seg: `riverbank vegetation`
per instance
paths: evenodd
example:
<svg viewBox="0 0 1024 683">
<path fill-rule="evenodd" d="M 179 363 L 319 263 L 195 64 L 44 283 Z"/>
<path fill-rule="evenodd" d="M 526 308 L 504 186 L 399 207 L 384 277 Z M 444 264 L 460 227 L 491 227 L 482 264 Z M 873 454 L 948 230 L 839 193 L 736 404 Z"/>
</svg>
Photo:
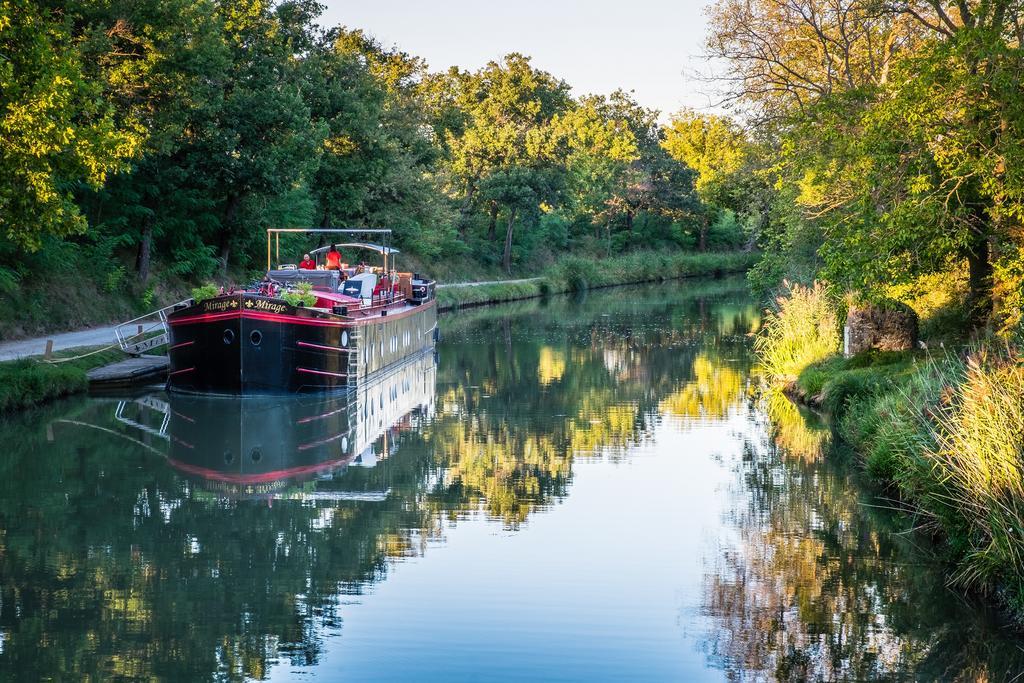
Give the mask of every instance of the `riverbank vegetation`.
<svg viewBox="0 0 1024 683">
<path fill-rule="evenodd" d="M 790 296 L 781 298 L 779 307 L 767 316 L 757 346 L 770 385 L 769 394 L 782 394 L 823 411 L 829 417 L 834 434 L 855 448 L 865 469 L 912 517 L 916 527 L 941 541 L 954 567 L 951 577 L 960 588 L 998 593 L 1017 615 L 1024 614 L 1024 537 L 1020 532 L 1024 516 L 1024 364 L 1015 345 L 978 341 L 957 349 L 921 349 L 892 352 L 867 351 L 848 358 L 839 356 L 841 303 L 820 282 L 810 289 L 794 284 Z M 794 360 L 793 350 L 809 337 L 808 328 L 818 334 L 820 352 Z M 817 326 L 822 319 L 832 321 L 831 325 Z"/>
<path fill-rule="evenodd" d="M 25 359 L 0 363 L 0 415 L 40 405 L 59 398 L 85 392 L 89 384 L 86 374 L 88 370 L 122 359 L 124 355 L 118 350 L 79 349 L 56 354 L 52 362 L 35 359 Z"/>
<path fill-rule="evenodd" d="M 662 282 L 684 278 L 704 276 L 716 277 L 728 274 L 746 273 L 757 261 L 758 255 L 753 252 L 678 253 L 635 252 L 617 259 L 598 259 L 576 256 L 562 259 L 539 276 L 525 281 L 499 282 L 483 285 L 447 286 L 438 290 L 438 299 L 441 310 L 445 310 L 481 304 L 532 298 L 539 296 L 630 284 Z"/>
<path fill-rule="evenodd" d="M 1024 509 L 1022 358 L 1024 291 L 1024 103 L 1017 76 L 1024 65 L 1020 30 L 1024 17 L 1019 6 L 1005 1 L 921 2 L 718 0 L 710 11 L 708 49 L 724 66 L 725 100 L 734 107 L 748 155 L 747 173 L 760 180 L 758 197 L 772 218 L 754 228 L 764 259 L 751 271 L 751 282 L 776 301 L 757 346 L 769 381 L 797 400 L 825 409 L 834 430 L 857 448 L 865 466 L 914 516 L 915 523 L 943 538 L 957 566 L 953 576 L 960 585 L 987 590 L 1001 588 L 1007 601 L 1024 615 L 1024 545 L 1018 511 Z M 840 357 L 843 322 L 850 307 L 910 307 L 920 319 L 921 347 Z"/>
<path fill-rule="evenodd" d="M 508 54 L 474 71 L 431 64 L 352 27 L 317 25 L 322 6 L 310 0 L 171 0 L 164 3 L 11 1 L 0 8 L 0 128 L 0 334 L 6 338 L 126 316 L 183 298 L 193 285 L 212 279 L 243 281 L 258 274 L 264 263 L 264 230 L 269 227 L 391 227 L 406 264 L 447 277 L 531 276 L 553 265 L 559 255 L 616 256 L 637 249 L 668 252 L 749 248 L 756 217 L 736 209 L 727 178 L 744 163 L 726 127 L 708 132 L 684 114 L 667 126 L 624 90 L 607 95 L 573 95 L 569 83 L 534 66 L 527 55 Z M 315 236 L 281 238 L 282 260 L 297 261 Z M 723 144 L 734 153 L 713 164 Z"/>
</svg>

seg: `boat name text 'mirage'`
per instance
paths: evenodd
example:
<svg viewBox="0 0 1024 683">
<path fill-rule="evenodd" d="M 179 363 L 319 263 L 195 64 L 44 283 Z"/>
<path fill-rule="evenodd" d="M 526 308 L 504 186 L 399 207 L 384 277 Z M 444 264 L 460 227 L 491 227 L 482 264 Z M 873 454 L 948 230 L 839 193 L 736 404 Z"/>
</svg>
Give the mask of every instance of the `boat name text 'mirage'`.
<svg viewBox="0 0 1024 683">
<path fill-rule="evenodd" d="M 229 300 L 209 300 L 204 302 L 203 309 L 206 312 L 222 312 L 231 309 L 235 309 L 238 307 L 238 303 L 237 299 L 231 299 Z"/>
<path fill-rule="evenodd" d="M 243 306 L 248 310 L 264 311 L 279 314 L 289 311 L 292 308 L 286 304 L 260 299 L 255 299 L 245 298 Z M 203 302 L 203 308 L 204 312 L 224 312 L 238 309 L 239 303 L 238 299 L 233 298 L 229 300 L 211 300 Z"/>
<path fill-rule="evenodd" d="M 262 311 L 266 311 L 279 314 L 289 310 L 290 306 L 261 299 L 246 299 L 244 304 L 247 309 L 252 309 Z"/>
</svg>

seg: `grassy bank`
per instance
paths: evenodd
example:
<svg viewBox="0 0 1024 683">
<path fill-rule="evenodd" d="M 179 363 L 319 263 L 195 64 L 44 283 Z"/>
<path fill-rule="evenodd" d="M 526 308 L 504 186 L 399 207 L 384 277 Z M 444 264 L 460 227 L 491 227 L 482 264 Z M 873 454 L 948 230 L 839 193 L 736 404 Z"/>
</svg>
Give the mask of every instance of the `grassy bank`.
<svg viewBox="0 0 1024 683">
<path fill-rule="evenodd" d="M 949 557 L 952 583 L 960 588 L 995 595 L 1020 619 L 1024 613 L 1024 358 L 1004 342 L 979 343 L 957 352 L 938 351 L 868 352 L 847 359 L 838 355 L 841 304 L 829 298 L 824 288 L 794 288 L 766 320 L 764 335 L 756 345 L 772 389 L 825 412 L 837 437 L 854 449 L 867 473 L 908 511 L 916 528 L 933 536 Z"/>
<path fill-rule="evenodd" d="M 0 363 L 0 414 L 32 407 L 65 396 L 83 392 L 88 389 L 87 371 L 125 357 L 119 350 L 111 349 L 65 362 L 51 363 L 36 359 L 26 359 Z M 53 360 L 73 358 L 90 352 L 90 349 L 77 349 L 56 354 Z"/>
<path fill-rule="evenodd" d="M 551 267 L 537 279 L 529 282 L 496 283 L 487 285 L 446 287 L 437 291 L 440 311 L 476 305 L 526 299 L 553 293 L 562 293 L 620 285 L 662 281 L 687 277 L 708 276 L 745 272 L 756 263 L 757 255 L 747 252 L 680 253 L 634 252 L 617 258 L 599 259 L 580 257 L 567 257 Z"/>
</svg>

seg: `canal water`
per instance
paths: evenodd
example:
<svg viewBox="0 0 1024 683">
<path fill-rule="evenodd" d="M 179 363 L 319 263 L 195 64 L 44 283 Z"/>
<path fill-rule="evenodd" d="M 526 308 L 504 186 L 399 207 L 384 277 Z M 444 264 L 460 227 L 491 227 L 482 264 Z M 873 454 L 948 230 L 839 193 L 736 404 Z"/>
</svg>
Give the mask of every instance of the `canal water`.
<svg viewBox="0 0 1024 683">
<path fill-rule="evenodd" d="M 750 341 L 760 324 L 759 308 L 739 281 L 687 281 L 465 311 L 444 316 L 437 350 L 364 387 L 353 397 L 246 400 L 183 398 L 152 389 L 132 395 L 78 398 L 5 419 L 0 427 L 0 680 L 382 680 L 421 681 L 1014 680 L 1024 669 L 1024 648 L 994 616 L 944 586 L 942 567 L 907 522 L 854 478 L 850 455 L 831 444 L 828 431 L 786 401 L 759 395 Z"/>
</svg>

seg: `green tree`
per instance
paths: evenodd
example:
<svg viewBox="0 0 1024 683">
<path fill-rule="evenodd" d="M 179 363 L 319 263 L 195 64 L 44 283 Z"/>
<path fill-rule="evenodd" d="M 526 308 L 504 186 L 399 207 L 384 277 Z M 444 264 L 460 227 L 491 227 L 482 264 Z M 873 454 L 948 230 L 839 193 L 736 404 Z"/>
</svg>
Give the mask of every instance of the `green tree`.
<svg viewBox="0 0 1024 683">
<path fill-rule="evenodd" d="M 460 231 L 465 237 L 473 211 L 479 207 L 478 195 L 482 183 L 489 174 L 529 162 L 537 151 L 528 144 L 527 138 L 551 120 L 556 113 L 567 110 L 570 103 L 568 84 L 543 71 L 533 68 L 528 57 L 515 53 L 503 57 L 502 62 L 492 62 L 471 76 L 452 71 L 444 81 L 448 87 L 461 88 L 454 101 L 466 111 L 464 120 L 455 126 L 442 128 L 446 136 L 444 144 L 449 153 L 447 168 L 449 190 L 460 203 Z M 484 200 L 489 217 L 488 237 L 496 239 L 495 224 L 499 208 L 492 200 Z"/>
<path fill-rule="evenodd" d="M 780 161 L 783 181 L 800 187 L 797 199 L 805 217 L 822 226 L 825 241 L 822 251 L 830 276 L 851 288 L 873 295 L 891 284 L 966 262 L 970 275 L 970 306 L 978 323 L 987 319 L 993 308 L 993 278 L 1004 320 L 1018 320 L 1024 280 L 1020 264 L 1021 184 L 1012 164 L 1020 156 L 1021 100 L 1016 75 L 1022 66 L 1019 45 L 1020 7 L 1005 0 L 964 0 L 951 9 L 937 2 L 902 1 L 879 6 L 863 0 L 782 2 L 765 0 L 744 3 L 722 0 L 714 13 L 711 53 L 730 61 L 737 95 L 764 116 L 772 115 L 781 134 Z"/>
<path fill-rule="evenodd" d="M 663 147 L 664 131 L 658 120 L 659 112 L 641 106 L 629 93 L 620 90 L 611 94 L 602 105 L 604 116 L 623 121 L 631 132 L 636 145 L 637 156 L 619 178 L 613 194 L 608 203 L 609 217 L 621 217 L 627 240 L 646 246 L 659 246 L 664 243 L 679 245 L 683 236 L 680 228 L 692 220 L 698 209 L 694 192 L 692 170 L 668 155 Z M 642 235 L 634 234 L 635 219 L 639 217 L 643 218 L 647 228 Z"/>
<path fill-rule="evenodd" d="M 132 112 L 118 109 L 111 100 L 111 91 L 133 89 L 139 69 L 131 64 L 141 51 L 121 24 L 112 21 L 102 25 L 81 23 L 77 4 L 7 0 L 0 4 L 0 122 L 0 229 L 12 246 L 34 250 L 40 248 L 42 235 L 66 236 L 85 232 L 87 224 L 74 200 L 73 191 L 80 183 L 100 187 L 110 173 L 123 167 L 126 160 L 137 154 L 145 137 L 144 123 Z"/>
<path fill-rule="evenodd" d="M 637 142 L 628 122 L 608 111 L 606 99 L 597 95 L 581 98 L 577 106 L 564 113 L 555 115 L 550 123 L 544 153 L 551 161 L 564 168 L 566 187 L 564 211 L 575 217 L 581 217 L 594 226 L 607 221 L 611 204 L 616 193 L 620 192 L 631 165 L 639 159 Z"/>
<path fill-rule="evenodd" d="M 220 0 L 217 15 L 224 28 L 223 38 L 231 61 L 220 81 L 221 91 L 213 107 L 196 112 L 186 165 L 210 191 L 216 203 L 217 230 L 213 237 L 222 267 L 227 269 L 233 245 L 243 246 L 256 237 L 260 222 L 249 220 L 267 201 L 288 196 L 315 171 L 327 128 L 313 119 L 303 92 L 301 55 L 311 49 L 316 38 L 311 22 L 320 10 L 319 4 L 305 0 L 272 5 L 268 0 Z M 311 216 L 292 216 L 296 225 L 309 224 Z"/>
<path fill-rule="evenodd" d="M 514 230 L 517 218 L 536 222 L 541 203 L 554 198 L 560 189 L 558 177 L 552 169 L 523 166 L 513 166 L 492 171 L 482 182 L 480 189 L 481 196 L 493 206 L 506 208 L 506 227 L 502 258 L 502 266 L 507 273 L 511 273 Z"/>
<path fill-rule="evenodd" d="M 80 203 L 94 229 L 94 239 L 111 259 L 115 248 L 135 248 L 134 267 L 142 284 L 149 279 L 154 243 L 171 251 L 179 275 L 207 276 L 212 266 L 211 252 L 200 243 L 204 219 L 213 207 L 183 164 L 190 126 L 198 112 L 213 105 L 218 98 L 217 77 L 228 67 L 227 52 L 221 38 L 221 27 L 211 0 L 170 0 L 159 3 L 118 2 L 98 6 L 91 22 L 116 25 L 123 39 L 140 48 L 131 69 L 138 75 L 131 88 L 120 88 L 111 99 L 119 110 L 130 111 L 146 126 L 147 138 L 138 156 L 97 191 L 80 193 Z M 192 36 L 187 42 L 180 39 L 182 35 Z"/>
<path fill-rule="evenodd" d="M 440 152 L 432 137 L 424 132 L 427 107 L 420 85 L 426 71 L 424 62 L 403 52 L 386 49 L 360 31 L 334 29 L 323 46 L 307 58 L 306 67 L 312 85 L 308 95 L 314 118 L 324 121 L 329 129 L 319 167 L 309 184 L 319 204 L 320 223 L 324 226 L 353 224 L 376 227 L 395 226 L 397 240 L 423 255 L 436 256 L 450 239 L 449 228 L 453 222 L 433 172 Z"/>
<path fill-rule="evenodd" d="M 707 250 L 708 230 L 714 215 L 725 209 L 737 210 L 744 199 L 739 194 L 744 184 L 740 178 L 748 163 L 748 146 L 741 129 L 727 118 L 713 115 L 702 115 L 692 111 L 683 110 L 674 116 L 666 130 L 663 145 L 671 157 L 687 165 L 696 172 L 695 190 L 706 207 L 700 220 L 698 247 L 701 251 Z"/>
</svg>

